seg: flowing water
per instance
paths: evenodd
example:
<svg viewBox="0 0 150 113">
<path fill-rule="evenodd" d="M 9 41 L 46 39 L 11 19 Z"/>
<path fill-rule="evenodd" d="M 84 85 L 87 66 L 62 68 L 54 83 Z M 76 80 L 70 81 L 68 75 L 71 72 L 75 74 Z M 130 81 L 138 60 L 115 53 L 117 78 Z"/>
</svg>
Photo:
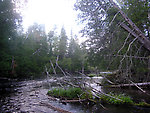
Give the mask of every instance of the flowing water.
<svg viewBox="0 0 150 113">
<path fill-rule="evenodd" d="M 124 90 L 120 89 L 110 89 L 106 88 L 104 89 L 96 83 L 100 83 L 102 79 L 101 77 L 95 77 L 91 78 L 87 77 L 52 77 L 47 79 L 41 80 L 31 80 L 19 82 L 15 83 L 14 87 L 8 88 L 5 89 L 5 91 L 1 90 L 0 97 L 0 112 L 3 113 L 12 113 L 57 113 L 57 111 L 55 111 L 47 106 L 42 105 L 41 103 L 46 103 L 58 108 L 66 110 L 73 113 L 150 113 L 150 108 L 148 108 L 123 106 L 107 105 L 109 104 L 104 105 L 106 109 L 105 109 L 99 104 L 95 104 L 97 105 L 90 106 L 79 104 L 62 103 L 61 104 L 59 100 L 53 100 L 53 99 L 46 95 L 48 90 L 52 89 L 51 88 L 68 86 L 67 82 L 66 84 L 62 84 L 58 81 L 62 81 L 67 80 L 72 84 L 76 83 L 77 84 L 81 84 L 84 82 L 97 89 L 105 92 L 109 92 L 112 91 L 118 93 L 116 92 L 126 93 L 128 94 L 137 101 L 144 101 L 148 102 L 150 101 L 149 96 L 145 95 L 138 90 L 136 89 L 128 89 Z"/>
</svg>

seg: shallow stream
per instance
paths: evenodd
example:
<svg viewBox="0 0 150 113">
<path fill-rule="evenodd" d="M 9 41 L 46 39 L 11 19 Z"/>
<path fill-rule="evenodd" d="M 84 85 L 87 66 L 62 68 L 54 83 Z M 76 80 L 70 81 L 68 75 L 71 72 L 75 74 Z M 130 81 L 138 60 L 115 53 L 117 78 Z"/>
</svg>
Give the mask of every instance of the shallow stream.
<svg viewBox="0 0 150 113">
<path fill-rule="evenodd" d="M 50 77 L 52 78 L 48 78 L 41 80 L 31 80 L 19 82 L 18 81 L 16 86 L 12 88 L 7 88 L 5 92 L 4 91 L 0 93 L 0 112 L 3 113 L 7 112 L 10 113 L 57 113 L 57 111 L 55 111 L 47 106 L 44 106 L 40 104 L 42 103 L 46 103 L 61 109 L 63 109 L 73 113 L 150 113 L 150 108 L 134 107 L 124 106 L 106 105 L 102 105 L 107 109 L 105 109 L 99 104 L 94 105 L 89 107 L 85 105 L 77 104 L 69 104 L 71 103 L 64 104 L 52 99 L 48 96 L 46 95 L 48 90 L 55 87 L 61 87 L 65 86 L 58 81 L 65 80 L 67 78 L 66 77 Z M 144 94 L 138 90 L 136 89 L 124 89 L 126 90 L 118 89 L 113 89 L 103 88 L 96 83 L 101 83 L 102 78 L 100 77 L 91 78 L 87 77 L 67 77 L 70 83 L 74 84 L 75 83 L 82 84 L 83 81 L 89 84 L 99 90 L 101 90 L 105 92 L 109 92 L 112 91 L 116 93 L 118 92 L 125 93 L 129 95 L 136 101 L 143 101 L 150 102 L 150 97 Z"/>
</svg>

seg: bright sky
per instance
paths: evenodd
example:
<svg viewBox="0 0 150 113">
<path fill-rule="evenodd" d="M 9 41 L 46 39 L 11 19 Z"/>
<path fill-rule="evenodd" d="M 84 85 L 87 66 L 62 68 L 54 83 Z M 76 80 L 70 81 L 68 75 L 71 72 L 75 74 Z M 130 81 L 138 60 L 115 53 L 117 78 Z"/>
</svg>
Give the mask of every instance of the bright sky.
<svg viewBox="0 0 150 113">
<path fill-rule="evenodd" d="M 70 34 L 72 28 L 73 34 L 78 34 L 79 30 L 79 26 L 78 26 L 76 21 L 77 19 L 77 12 L 73 10 L 73 6 L 76 1 L 77 0 L 28 0 L 27 8 L 23 11 L 23 26 L 26 30 L 31 24 L 32 26 L 35 22 L 39 24 L 45 24 L 46 33 L 47 32 L 49 32 L 53 27 L 54 29 L 54 25 L 56 25 L 58 29 L 58 32 L 60 32 L 61 27 L 64 26 L 66 30 L 68 37 Z"/>
</svg>

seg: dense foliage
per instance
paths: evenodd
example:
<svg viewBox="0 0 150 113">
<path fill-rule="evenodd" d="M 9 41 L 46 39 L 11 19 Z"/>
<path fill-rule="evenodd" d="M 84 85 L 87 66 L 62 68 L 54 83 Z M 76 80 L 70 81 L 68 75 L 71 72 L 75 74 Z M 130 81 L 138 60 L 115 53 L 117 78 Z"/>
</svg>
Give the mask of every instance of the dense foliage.
<svg viewBox="0 0 150 113">
<path fill-rule="evenodd" d="M 21 22 L 21 18 L 17 12 L 16 14 L 15 7 L 15 6 L 12 0 L 1 0 L 0 3 L 0 76 L 8 75 L 11 74 L 11 61 L 13 52 L 9 49 L 11 49 L 10 42 L 11 44 L 10 40 L 14 40 L 18 37 L 17 33 L 17 29 L 20 22 Z"/>
<path fill-rule="evenodd" d="M 110 104 L 117 104 L 115 105 L 120 104 L 118 105 L 123 104 L 133 104 L 133 99 L 132 101 L 131 97 L 121 94 L 117 95 L 112 93 L 107 94 L 110 96 L 103 95 L 102 97 L 101 95 L 101 100 Z"/>
<path fill-rule="evenodd" d="M 137 81 L 146 81 L 150 79 L 149 75 L 148 64 L 149 52 L 129 33 L 120 27 L 120 23 L 124 23 L 130 27 L 124 20 L 118 10 L 114 8 L 110 1 L 102 0 L 78 0 L 75 5 L 75 9 L 80 12 L 79 17 L 81 21 L 85 26 L 81 32 L 89 39 L 80 45 L 78 44 L 77 37 L 72 34 L 68 37 L 63 26 L 59 35 L 55 29 L 53 29 L 46 35 L 44 25 L 35 24 L 29 27 L 27 32 L 23 33 L 21 26 L 21 22 L 22 20 L 20 15 L 16 9 L 16 1 L 10 0 L 1 0 L 0 3 L 0 66 L 0 76 L 11 77 L 25 77 L 23 78 L 38 77 L 46 74 L 44 72 L 51 74 L 56 74 L 53 72 L 62 73 L 62 69 L 63 70 L 70 73 L 74 73 L 79 71 L 83 73 L 91 71 L 97 71 L 120 70 L 120 77 L 116 76 L 120 80 L 127 81 L 130 79 Z M 149 1 L 138 0 L 140 1 L 136 2 L 136 0 L 121 0 L 118 4 L 120 7 L 148 38 L 149 34 Z"/>
<path fill-rule="evenodd" d="M 133 80 L 137 82 L 141 81 L 140 82 L 149 80 L 148 60 L 150 52 L 145 49 L 138 41 L 138 40 L 129 33 L 122 28 L 120 24 L 122 23 L 127 24 L 129 28 L 130 27 L 128 24 L 116 8 L 114 8 L 112 2 L 107 1 L 103 0 L 78 0 L 75 5 L 76 9 L 80 12 L 79 17 L 80 21 L 84 23 L 85 27 L 82 31 L 83 35 L 88 37 L 87 41 L 85 43 L 88 49 L 88 61 L 90 64 L 90 66 L 96 67 L 100 70 L 102 71 L 113 70 L 119 70 L 120 72 L 118 76 L 113 80 L 117 81 L 116 80 L 123 82 L 129 82 L 129 79 Z M 119 2 L 118 3 L 119 7 L 124 11 L 133 22 L 137 25 L 139 29 L 141 29 L 145 36 L 149 36 L 149 16 L 148 18 L 149 10 L 149 1 L 133 0 L 123 0 Z"/>
<path fill-rule="evenodd" d="M 67 70 L 69 72 L 81 71 L 81 70 L 84 65 L 82 61 L 84 58 L 83 59 L 84 54 L 83 50 L 75 39 L 73 35 L 70 37 L 72 37 L 70 41 L 69 42 L 69 38 L 66 34 L 65 28 L 63 26 L 60 34 L 56 33 L 55 30 L 51 30 L 48 34 L 48 36 L 45 32 L 45 26 L 36 24 L 32 25 L 29 27 L 27 32 L 23 33 L 21 26 L 21 22 L 22 20 L 20 15 L 17 11 L 16 6 L 16 2 L 18 1 L 8 0 L 1 0 L 0 3 L 0 46 L 0 77 L 24 78 L 28 78 L 39 77 L 45 75 L 45 67 L 49 68 L 47 69 L 48 73 L 52 73 L 53 75 L 53 72 L 50 61 L 52 62 L 58 73 L 62 73 L 60 69 L 56 67 L 56 60 L 58 60 L 58 64 L 63 70 Z"/>
</svg>

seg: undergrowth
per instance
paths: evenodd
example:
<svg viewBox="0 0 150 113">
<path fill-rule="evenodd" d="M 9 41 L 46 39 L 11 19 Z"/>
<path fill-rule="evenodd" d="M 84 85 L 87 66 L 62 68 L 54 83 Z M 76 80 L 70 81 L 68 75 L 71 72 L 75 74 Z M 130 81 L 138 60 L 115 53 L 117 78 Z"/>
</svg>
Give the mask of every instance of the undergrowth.
<svg viewBox="0 0 150 113">
<path fill-rule="evenodd" d="M 144 107 L 150 107 L 150 104 L 149 104 L 145 102 L 138 102 L 140 103 L 136 103 L 133 105 Z"/>
<path fill-rule="evenodd" d="M 88 93 L 84 92 L 81 88 L 69 88 L 65 89 L 61 88 L 55 88 L 49 91 L 48 92 L 47 94 L 51 96 L 57 97 L 60 98 L 75 99 L 79 99 L 77 98 L 83 99 L 92 98 L 92 94 L 89 90 Z"/>
<path fill-rule="evenodd" d="M 89 90 L 84 91 L 80 88 L 69 88 L 65 89 L 61 88 L 55 88 L 53 89 L 47 92 L 49 93 L 46 93 L 50 96 L 52 96 L 63 99 L 88 99 L 90 102 L 91 100 L 95 103 L 97 103 L 98 102 L 96 97 L 94 100 L 92 92 Z M 150 104 L 149 104 L 145 102 L 143 102 L 135 103 L 130 96 L 126 96 L 125 94 L 116 94 L 109 92 L 111 93 L 109 93 L 106 95 L 99 95 L 101 102 L 115 105 L 124 105 L 124 104 L 128 105 L 132 105 L 144 107 L 150 107 Z"/>
<path fill-rule="evenodd" d="M 103 95 L 101 96 L 101 100 L 107 103 L 112 104 L 133 104 L 133 100 L 130 98 L 132 97 L 126 96 L 123 94 L 116 95 L 116 94 L 111 93 L 107 94 L 111 96 Z"/>
</svg>

